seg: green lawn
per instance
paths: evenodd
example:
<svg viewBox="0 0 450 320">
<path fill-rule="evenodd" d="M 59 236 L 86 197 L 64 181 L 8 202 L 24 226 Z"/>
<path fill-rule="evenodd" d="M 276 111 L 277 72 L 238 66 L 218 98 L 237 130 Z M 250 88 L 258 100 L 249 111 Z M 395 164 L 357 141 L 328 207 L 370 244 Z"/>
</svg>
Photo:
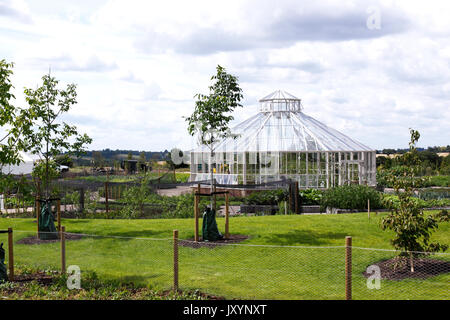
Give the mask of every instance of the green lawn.
<svg viewBox="0 0 450 320">
<path fill-rule="evenodd" d="M 232 298 L 261 299 L 344 299 L 344 251 L 345 235 L 353 236 L 353 246 L 364 248 L 393 249 L 388 242 L 392 233 L 381 231 L 379 221 L 383 214 L 373 215 L 369 221 L 366 213 L 341 215 L 330 215 L 234 217 L 230 219 L 230 233 L 247 235 L 251 238 L 241 244 L 197 249 L 179 246 L 179 287 L 184 290 L 199 289 L 204 292 Z M 86 237 L 81 240 L 67 242 L 67 265 L 79 265 L 82 271 L 95 271 L 100 278 L 144 284 L 153 289 L 169 289 L 172 284 L 172 231 L 178 228 L 180 239 L 193 238 L 193 219 L 109 220 L 74 220 L 62 220 L 67 232 L 81 233 L 115 237 Z M 450 273 L 422 280 L 382 281 L 380 290 L 368 290 L 362 272 L 372 263 L 395 256 L 395 252 L 367 250 L 353 248 L 353 299 L 450 299 Z M 30 245 L 15 244 L 15 263 L 42 268 L 59 266 L 59 242 L 50 244 Z M 0 230 L 13 226 L 15 241 L 34 234 L 36 226 L 32 219 L 12 219 L 0 218 Z M 450 245 L 450 223 L 442 223 L 432 238 Z M 218 218 L 219 230 L 224 231 L 224 218 Z M 450 260 L 450 255 L 439 255 L 434 258 Z M 6 243 L 6 234 L 0 234 L 0 241 Z"/>
</svg>

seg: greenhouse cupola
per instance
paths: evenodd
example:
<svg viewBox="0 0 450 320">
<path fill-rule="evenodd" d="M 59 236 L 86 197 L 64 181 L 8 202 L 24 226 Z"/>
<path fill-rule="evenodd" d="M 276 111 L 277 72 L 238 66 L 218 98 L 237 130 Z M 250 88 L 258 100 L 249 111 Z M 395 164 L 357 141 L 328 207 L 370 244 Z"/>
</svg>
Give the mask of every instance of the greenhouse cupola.
<svg viewBox="0 0 450 320">
<path fill-rule="evenodd" d="M 303 106 L 300 99 L 284 91 L 278 90 L 259 100 L 260 105 L 259 112 L 231 129 L 237 138 L 228 138 L 221 141 L 216 145 L 212 159 L 209 150 L 205 145 L 191 151 L 191 172 L 190 181 L 197 181 L 209 180 L 212 167 L 217 183 L 222 184 L 256 184 L 287 179 L 298 181 L 301 188 L 327 188 L 339 185 L 350 184 L 364 184 L 372 186 L 376 186 L 376 168 L 375 155 L 376 151 L 311 117 L 304 113 Z"/>
<path fill-rule="evenodd" d="M 301 99 L 298 98 L 288 93 L 281 90 L 278 90 L 263 98 L 259 100 L 260 104 L 260 112 L 301 112 Z"/>
</svg>

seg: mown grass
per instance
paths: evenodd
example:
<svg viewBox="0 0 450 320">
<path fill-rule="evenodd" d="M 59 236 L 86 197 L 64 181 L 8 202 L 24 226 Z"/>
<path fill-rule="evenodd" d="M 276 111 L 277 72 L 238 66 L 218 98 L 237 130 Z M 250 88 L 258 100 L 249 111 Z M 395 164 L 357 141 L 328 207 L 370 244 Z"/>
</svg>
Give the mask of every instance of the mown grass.
<svg viewBox="0 0 450 320">
<path fill-rule="evenodd" d="M 249 239 L 238 245 L 219 246 L 214 248 L 194 248 L 179 246 L 180 289 L 196 290 L 230 298 L 261 299 L 344 299 L 344 242 L 347 235 L 353 236 L 354 247 L 386 249 L 392 249 L 389 240 L 393 233 L 380 230 L 379 223 L 384 214 L 372 215 L 370 221 L 365 213 L 339 215 L 300 215 L 245 217 L 234 217 L 230 219 L 230 233 L 248 235 Z M 173 265 L 173 244 L 171 240 L 174 228 L 178 230 L 180 239 L 193 238 L 194 219 L 110 220 L 67 219 L 62 221 L 68 232 L 99 235 L 67 242 L 67 265 L 75 264 L 81 267 L 82 273 L 95 271 L 100 279 L 135 283 L 156 290 L 164 290 L 172 287 Z M 450 274 L 445 274 L 422 280 L 382 281 L 380 290 L 369 290 L 362 274 L 370 264 L 395 256 L 395 252 L 366 250 L 353 248 L 353 295 L 355 299 L 450 299 Z M 42 268 L 59 266 L 59 243 L 34 245 L 15 244 L 15 263 Z M 15 241 L 35 233 L 36 225 L 31 219 L 7 219 L 1 218 L 0 229 L 13 227 Z M 450 222 L 441 224 L 433 239 L 450 245 Z M 219 229 L 224 231 L 224 218 L 217 218 Z M 449 255 L 441 255 L 434 258 L 450 260 Z M 0 234 L 0 241 L 6 242 L 5 234 Z"/>
</svg>

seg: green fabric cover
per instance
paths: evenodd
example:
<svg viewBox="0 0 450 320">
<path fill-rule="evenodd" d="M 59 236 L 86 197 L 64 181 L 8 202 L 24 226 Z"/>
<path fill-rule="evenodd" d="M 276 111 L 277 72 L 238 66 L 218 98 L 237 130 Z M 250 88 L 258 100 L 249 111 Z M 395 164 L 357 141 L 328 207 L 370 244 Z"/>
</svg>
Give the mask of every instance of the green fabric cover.
<svg viewBox="0 0 450 320">
<path fill-rule="evenodd" d="M 58 234 L 54 223 L 54 219 L 53 215 L 51 211 L 50 201 L 46 201 L 43 206 L 41 212 L 39 219 L 39 239 L 44 240 L 49 240 L 58 239 Z"/>
<path fill-rule="evenodd" d="M 202 235 L 203 241 L 214 241 L 218 240 L 223 239 L 223 235 L 219 232 L 216 221 L 215 216 L 215 210 L 211 210 L 208 206 L 205 211 L 203 215 Z"/>
<path fill-rule="evenodd" d="M 3 248 L 3 243 L 1 243 L 0 246 L 0 282 L 9 280 L 8 279 L 7 276 L 6 266 L 4 262 L 5 258 L 5 251 Z"/>
</svg>

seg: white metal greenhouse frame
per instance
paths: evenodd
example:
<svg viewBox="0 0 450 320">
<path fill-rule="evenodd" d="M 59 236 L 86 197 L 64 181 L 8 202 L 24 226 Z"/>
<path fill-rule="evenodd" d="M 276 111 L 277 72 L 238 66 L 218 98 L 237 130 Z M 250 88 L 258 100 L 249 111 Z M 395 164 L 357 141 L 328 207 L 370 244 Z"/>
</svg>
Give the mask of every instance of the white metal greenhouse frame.
<svg viewBox="0 0 450 320">
<path fill-rule="evenodd" d="M 214 177 L 219 184 L 257 184 L 281 180 L 285 178 L 298 181 L 301 188 L 327 188 L 339 185 L 352 184 L 365 184 L 371 186 L 376 186 L 376 163 L 374 150 L 325 125 L 302 112 L 301 100 L 283 91 L 277 91 L 260 100 L 260 110 L 257 114 L 241 123 L 232 129 L 232 133 L 238 135 L 237 139 L 230 138 L 220 142 L 215 148 L 215 155 L 210 158 L 210 150 L 203 146 L 191 151 L 190 158 L 191 181 L 209 180 L 211 165 L 215 172 Z"/>
</svg>

